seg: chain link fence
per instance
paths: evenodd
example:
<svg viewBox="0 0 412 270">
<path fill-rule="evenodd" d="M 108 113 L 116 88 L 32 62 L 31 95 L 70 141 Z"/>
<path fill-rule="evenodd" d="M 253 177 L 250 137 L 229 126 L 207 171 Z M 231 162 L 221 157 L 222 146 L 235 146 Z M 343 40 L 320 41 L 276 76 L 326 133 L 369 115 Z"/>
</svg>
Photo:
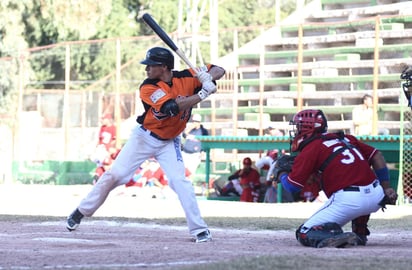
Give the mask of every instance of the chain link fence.
<svg viewBox="0 0 412 270">
<path fill-rule="evenodd" d="M 147 49 L 156 46 L 165 46 L 155 37 L 138 38 L 76 42 L 33 49 L 20 55 L 14 60 L 4 59 L 5 64 L 13 66 L 13 70 L 19 70 L 14 78 L 16 109 L 5 116 L 11 123 L 11 129 L 5 131 L 1 124 L 2 138 L 0 145 L 0 160 L 4 161 L 7 168 L 11 159 L 19 163 L 47 160 L 79 161 L 88 159 L 96 144 L 100 117 L 109 112 L 116 120 L 120 140 L 127 139 L 131 129 L 135 124 L 135 119 L 143 110 L 137 91 L 139 85 L 145 77 L 144 66 L 140 65 L 140 60 L 144 59 Z M 405 135 L 399 171 L 403 180 L 402 185 L 406 200 L 412 199 L 412 176 L 411 161 L 412 149 L 407 135 L 411 134 L 411 115 L 406 111 L 404 117 L 405 126 L 403 134 L 399 131 L 400 118 L 399 105 L 403 96 L 397 94 L 397 88 L 401 93 L 399 80 L 378 80 L 378 129 L 389 129 L 393 131 L 390 135 Z M 236 78 L 243 79 L 238 72 L 232 73 L 228 72 L 225 79 L 219 86 L 220 93 L 230 98 L 214 97 L 195 108 L 205 116 L 212 125 L 220 124 L 221 130 L 232 129 L 238 114 L 245 114 L 247 108 L 259 104 L 251 102 L 253 94 L 239 89 L 245 86 L 236 84 Z M 380 54 L 379 74 L 382 76 L 402 73 L 400 60 L 409 59 L 409 53 L 391 49 Z M 366 83 L 357 89 L 345 89 L 345 96 L 342 96 L 342 105 L 353 105 L 362 103 L 362 94 L 373 94 L 373 83 Z M 106 55 L 106 70 L 95 70 L 92 64 L 84 73 L 78 73 L 79 66 L 86 64 L 84 55 Z M 34 78 L 27 66 L 41 70 L 54 70 L 54 63 L 60 63 L 59 72 L 70 70 L 66 75 L 56 74 L 51 78 L 43 74 L 43 79 Z M 380 109 L 380 104 L 396 106 L 397 109 Z M 264 92 L 277 91 L 278 83 L 271 89 L 265 86 Z M 350 113 L 335 116 L 350 120 Z M 212 113 L 217 110 L 225 110 L 218 117 Z M 286 75 L 283 79 L 288 80 L 291 75 Z M 180 69 L 182 65 L 176 64 L 176 69 Z M 412 37 L 408 37 L 403 41 L 408 42 Z M 336 78 L 330 83 L 336 85 Z M 61 79 L 67 77 L 71 79 L 66 81 Z M 368 74 L 373 73 L 370 66 Z M 0 60 L 0 68 L 4 66 Z M 260 67 L 252 66 L 253 70 Z M 234 98 L 237 103 L 231 103 Z M 250 119 L 257 123 L 256 119 Z"/>
<path fill-rule="evenodd" d="M 401 153 L 402 153 L 401 160 L 401 181 L 400 179 L 401 188 L 398 188 L 398 193 L 400 196 L 400 200 L 404 199 L 404 203 L 412 203 L 412 113 L 410 109 L 406 108 L 403 114 L 403 120 L 404 124 L 403 133 L 403 145 L 399 146 L 402 148 Z"/>
</svg>

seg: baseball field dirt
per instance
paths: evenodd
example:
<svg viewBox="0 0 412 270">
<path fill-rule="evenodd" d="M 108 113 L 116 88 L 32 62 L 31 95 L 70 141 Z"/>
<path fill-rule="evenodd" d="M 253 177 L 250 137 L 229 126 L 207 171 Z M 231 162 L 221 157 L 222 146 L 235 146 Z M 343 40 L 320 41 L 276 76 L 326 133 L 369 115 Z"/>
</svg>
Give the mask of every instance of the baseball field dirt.
<svg viewBox="0 0 412 270">
<path fill-rule="evenodd" d="M 85 218 L 77 231 L 70 232 L 65 229 L 65 218 L 77 205 L 83 197 L 90 190 L 90 186 L 0 185 L 0 269 L 269 269 L 410 269 L 412 244 L 411 213 L 411 205 L 391 206 L 384 212 L 380 211 L 372 215 L 370 226 L 372 232 L 367 246 L 359 246 L 341 249 L 331 248 L 318 249 L 303 247 L 294 239 L 294 229 L 319 207 L 321 203 L 301 203 L 273 204 L 214 201 L 199 199 L 199 204 L 203 217 L 209 225 L 213 235 L 213 242 L 195 244 L 192 240 L 185 225 L 183 212 L 176 198 L 161 199 L 139 194 L 135 196 L 128 191 L 120 188 L 113 191 L 105 203 L 92 218 Z"/>
</svg>

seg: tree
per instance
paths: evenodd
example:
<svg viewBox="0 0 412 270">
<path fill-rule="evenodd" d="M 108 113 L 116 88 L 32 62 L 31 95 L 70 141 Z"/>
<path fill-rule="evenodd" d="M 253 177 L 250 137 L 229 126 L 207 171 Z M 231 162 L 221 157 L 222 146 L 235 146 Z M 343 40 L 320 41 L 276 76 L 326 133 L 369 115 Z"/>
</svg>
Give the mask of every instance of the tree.
<svg viewBox="0 0 412 270">
<path fill-rule="evenodd" d="M 31 3 L 26 3 L 26 1 L 12 0 L 5 0 L 0 2 L 0 71 L 2 76 L 0 78 L 0 115 L 15 115 L 17 105 L 18 89 L 18 84 L 28 80 L 28 75 L 30 71 L 26 64 L 25 58 L 28 45 L 24 37 L 25 30 L 21 14 L 32 7 Z"/>
<path fill-rule="evenodd" d="M 25 62 L 20 65 L 25 67 L 23 83 L 37 82 L 30 87 L 47 88 L 62 88 L 65 75 L 65 42 L 74 42 L 70 45 L 71 53 L 71 79 L 76 88 L 82 88 L 112 72 L 116 64 L 116 38 L 122 38 L 122 64 L 128 63 L 128 67 L 122 71 L 122 79 L 132 81 L 137 80 L 136 76 L 143 75 L 143 69 L 136 59 L 142 58 L 150 46 L 165 46 L 142 22 L 135 18 L 143 12 L 150 12 L 168 33 L 175 33 L 178 26 L 179 13 L 178 1 L 128 0 L 101 0 L 97 6 L 95 0 L 72 1 L 64 0 L 5 0 L 0 3 L 0 57 L 23 58 Z M 233 31 L 239 29 L 239 45 L 241 46 L 260 34 L 261 30 L 273 26 L 275 15 L 274 1 L 266 0 L 250 1 L 228 0 L 219 0 L 219 57 L 233 51 Z M 12 62 L 0 64 L 0 68 L 11 73 L 7 76 L 11 81 L 0 80 L 1 95 L 5 96 L 12 89 L 17 89 L 13 80 L 19 72 L 18 67 L 21 60 L 13 60 Z M 200 32 L 206 36 L 210 32 L 209 14 L 205 12 L 200 25 Z M 287 0 L 282 7 L 285 15 L 291 12 L 293 0 Z M 202 55 L 208 56 L 210 43 L 201 43 Z M 183 1 L 179 3 L 195 5 L 196 1 Z M 182 12 L 183 20 L 187 20 L 187 12 Z M 201 5 L 189 8 L 201 9 Z M 130 91 L 130 87 L 125 87 L 125 91 Z M 14 69 L 6 66 L 12 64 Z M 205 56 L 205 62 L 210 61 Z M 148 36 L 153 38 L 143 39 Z"/>
</svg>

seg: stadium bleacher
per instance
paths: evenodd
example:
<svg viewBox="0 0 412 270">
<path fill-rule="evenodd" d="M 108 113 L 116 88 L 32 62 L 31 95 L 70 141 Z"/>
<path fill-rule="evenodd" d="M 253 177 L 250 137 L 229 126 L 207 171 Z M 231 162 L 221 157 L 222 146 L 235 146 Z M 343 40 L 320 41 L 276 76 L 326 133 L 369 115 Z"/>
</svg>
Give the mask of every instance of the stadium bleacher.
<svg viewBox="0 0 412 270">
<path fill-rule="evenodd" d="M 351 127 L 351 112 L 355 105 L 359 104 L 362 96 L 373 92 L 373 88 L 377 86 L 378 108 L 378 125 L 389 129 L 391 134 L 399 134 L 400 96 L 401 91 L 399 75 L 404 64 L 409 63 L 412 52 L 412 20 L 410 4 L 404 1 L 344 0 L 320 0 L 315 8 L 311 4 L 310 10 L 298 12 L 305 17 L 290 18 L 284 21 L 295 21 L 295 24 L 281 24 L 267 31 L 268 35 L 257 38 L 264 41 L 263 50 L 258 50 L 252 45 L 249 50 L 239 48 L 236 55 L 239 66 L 228 70 L 228 76 L 220 82 L 221 91 L 207 103 L 199 106 L 195 110 L 214 122 L 210 126 L 217 130 L 215 134 L 219 136 L 219 125 L 223 124 L 227 118 L 237 112 L 237 127 L 247 128 L 252 134 L 257 132 L 251 130 L 271 125 L 285 128 L 290 117 L 296 112 L 298 99 L 297 85 L 301 85 L 302 90 L 300 94 L 304 107 L 314 106 L 324 110 L 336 127 L 349 131 Z M 250 112 L 261 116 L 250 122 L 245 116 Z M 302 51 L 299 50 L 299 42 L 302 42 Z M 303 35 L 298 37 L 300 27 Z M 300 56 L 303 62 L 298 63 Z M 378 24 L 379 30 L 374 29 Z"/>
</svg>

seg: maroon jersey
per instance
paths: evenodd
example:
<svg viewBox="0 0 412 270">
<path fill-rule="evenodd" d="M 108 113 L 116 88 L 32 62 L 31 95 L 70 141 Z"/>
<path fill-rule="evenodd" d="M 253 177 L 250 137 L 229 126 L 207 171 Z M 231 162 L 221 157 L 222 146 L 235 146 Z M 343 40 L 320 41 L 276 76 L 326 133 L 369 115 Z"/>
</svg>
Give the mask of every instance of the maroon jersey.
<svg viewBox="0 0 412 270">
<path fill-rule="evenodd" d="M 243 189 L 242 193 L 240 197 L 240 201 L 245 202 L 253 202 L 254 200 L 253 192 L 259 188 L 260 186 L 260 176 L 259 172 L 255 169 L 253 168 L 249 168 L 251 169 L 247 172 L 246 173 L 243 169 L 236 172 L 238 176 L 239 174 L 239 182 Z"/>
<path fill-rule="evenodd" d="M 352 186 L 363 186 L 371 184 L 376 178 L 376 177 L 370 166 L 370 160 L 378 150 L 358 140 L 353 136 L 349 135 L 345 135 L 345 140 L 355 148 L 350 147 L 345 149 L 330 160 L 329 164 L 325 168 L 323 172 L 320 176 L 320 184 L 323 190 L 328 197 L 335 192 L 345 187 Z M 312 141 L 302 149 L 295 159 L 293 169 L 288 176 L 288 181 L 294 185 L 303 188 L 308 178 L 314 173 L 316 174 L 323 164 L 333 152 L 338 150 L 346 145 L 343 141 L 338 138 L 335 134 L 325 134 L 323 138 L 319 138 Z"/>
</svg>

